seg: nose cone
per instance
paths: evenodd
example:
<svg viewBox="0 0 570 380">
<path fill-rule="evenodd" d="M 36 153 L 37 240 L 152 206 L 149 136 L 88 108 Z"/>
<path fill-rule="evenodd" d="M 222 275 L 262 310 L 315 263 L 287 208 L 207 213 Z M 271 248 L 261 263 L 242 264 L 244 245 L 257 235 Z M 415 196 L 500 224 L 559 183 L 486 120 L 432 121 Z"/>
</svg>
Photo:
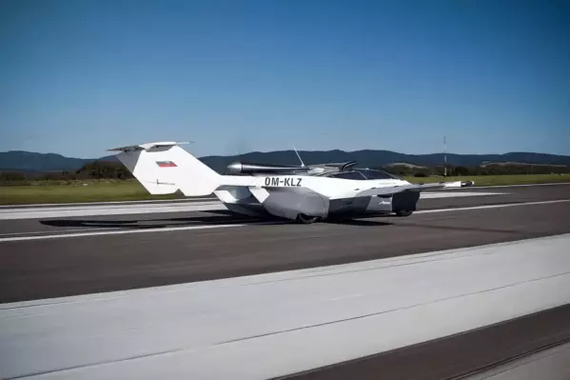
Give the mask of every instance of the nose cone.
<svg viewBox="0 0 570 380">
<path fill-rule="evenodd" d="M 227 166 L 228 171 L 232 174 L 238 174 L 242 172 L 242 163 L 240 162 L 235 162 Z"/>
</svg>

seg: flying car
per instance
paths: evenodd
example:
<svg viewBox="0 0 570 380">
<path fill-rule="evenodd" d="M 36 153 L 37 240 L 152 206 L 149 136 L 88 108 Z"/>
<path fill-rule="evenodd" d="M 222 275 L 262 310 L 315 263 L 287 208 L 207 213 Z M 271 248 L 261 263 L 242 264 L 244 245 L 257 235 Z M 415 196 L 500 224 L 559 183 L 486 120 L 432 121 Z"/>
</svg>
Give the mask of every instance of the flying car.
<svg viewBox="0 0 570 380">
<path fill-rule="evenodd" d="M 335 218 L 358 218 L 385 215 L 409 216 L 416 210 L 421 190 L 456 188 L 474 185 L 472 181 L 445 182 L 426 184 L 413 184 L 383 171 L 356 167 L 356 162 L 333 163 L 312 165 L 305 165 L 300 158 L 301 165 L 294 166 L 272 165 L 235 162 L 228 166 L 227 174 L 220 174 L 209 167 L 181 147 L 185 143 L 169 142 L 155 142 L 109 149 L 118 153 L 117 157 L 150 194 L 170 194 L 179 191 L 187 197 L 205 196 L 213 194 L 233 213 L 255 217 L 272 216 L 308 224 Z"/>
</svg>

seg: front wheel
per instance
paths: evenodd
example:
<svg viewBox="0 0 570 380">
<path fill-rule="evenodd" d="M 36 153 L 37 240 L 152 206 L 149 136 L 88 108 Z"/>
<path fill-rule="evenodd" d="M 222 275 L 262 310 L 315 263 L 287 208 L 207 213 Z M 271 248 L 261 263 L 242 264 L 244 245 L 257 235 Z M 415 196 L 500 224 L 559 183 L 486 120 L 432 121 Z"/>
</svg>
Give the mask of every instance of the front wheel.
<svg viewBox="0 0 570 380">
<path fill-rule="evenodd" d="M 303 224 L 312 224 L 316 222 L 320 219 L 318 216 L 310 216 L 303 214 L 298 214 L 297 217 L 297 221 Z"/>
<path fill-rule="evenodd" d="M 397 212 L 396 210 L 396 215 L 400 217 L 406 217 L 412 215 L 413 211 L 414 210 L 398 210 Z"/>
</svg>

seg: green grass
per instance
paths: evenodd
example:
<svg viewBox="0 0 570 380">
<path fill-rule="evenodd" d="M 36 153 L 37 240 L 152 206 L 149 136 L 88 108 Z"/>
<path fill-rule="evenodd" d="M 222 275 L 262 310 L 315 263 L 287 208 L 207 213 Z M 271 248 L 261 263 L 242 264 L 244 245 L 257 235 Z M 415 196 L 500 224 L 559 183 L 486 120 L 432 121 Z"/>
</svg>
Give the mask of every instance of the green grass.
<svg viewBox="0 0 570 380">
<path fill-rule="evenodd" d="M 413 183 L 430 183 L 444 181 L 466 181 L 471 180 L 475 182 L 475 186 L 491 186 L 506 185 L 529 184 L 549 183 L 570 182 L 570 174 L 541 174 L 531 175 L 500 175 L 478 176 L 445 177 L 405 177 L 405 179 Z"/>
<path fill-rule="evenodd" d="M 170 195 L 160 196 L 151 196 L 137 181 L 107 181 L 87 180 L 85 181 L 53 181 L 57 183 L 50 183 L 50 181 L 40 181 L 23 186 L 0 186 L 0 204 L 6 205 L 11 204 L 58 203 L 93 202 L 141 200 L 160 199 L 169 199 L 182 198 L 183 196 L 178 193 Z"/>
<path fill-rule="evenodd" d="M 27 185 L 0 186 L 0 204 L 6 205 L 13 204 L 60 203 L 119 201 L 161 199 L 174 199 L 183 197 L 180 193 L 164 196 L 152 196 L 137 182 L 133 180 L 89 180 L 81 181 L 41 181 L 31 182 Z M 570 174 L 563 175 L 508 175 L 486 176 L 442 177 L 405 177 L 412 183 L 424 183 L 446 181 L 473 180 L 477 186 L 507 185 L 564 182 L 570 182 Z"/>
</svg>

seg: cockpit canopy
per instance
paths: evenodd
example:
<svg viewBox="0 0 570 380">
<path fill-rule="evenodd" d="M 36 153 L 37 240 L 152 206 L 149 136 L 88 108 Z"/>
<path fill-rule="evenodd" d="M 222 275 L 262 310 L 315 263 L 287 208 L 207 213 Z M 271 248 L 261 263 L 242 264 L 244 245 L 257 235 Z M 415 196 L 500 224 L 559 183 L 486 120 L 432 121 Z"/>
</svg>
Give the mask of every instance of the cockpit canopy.
<svg viewBox="0 0 570 380">
<path fill-rule="evenodd" d="M 336 178 L 358 180 L 367 180 L 390 179 L 397 179 L 399 178 L 381 170 L 373 169 L 364 169 L 356 168 L 348 171 L 337 172 L 335 173 L 331 173 L 327 176 L 332 178 Z"/>
</svg>

